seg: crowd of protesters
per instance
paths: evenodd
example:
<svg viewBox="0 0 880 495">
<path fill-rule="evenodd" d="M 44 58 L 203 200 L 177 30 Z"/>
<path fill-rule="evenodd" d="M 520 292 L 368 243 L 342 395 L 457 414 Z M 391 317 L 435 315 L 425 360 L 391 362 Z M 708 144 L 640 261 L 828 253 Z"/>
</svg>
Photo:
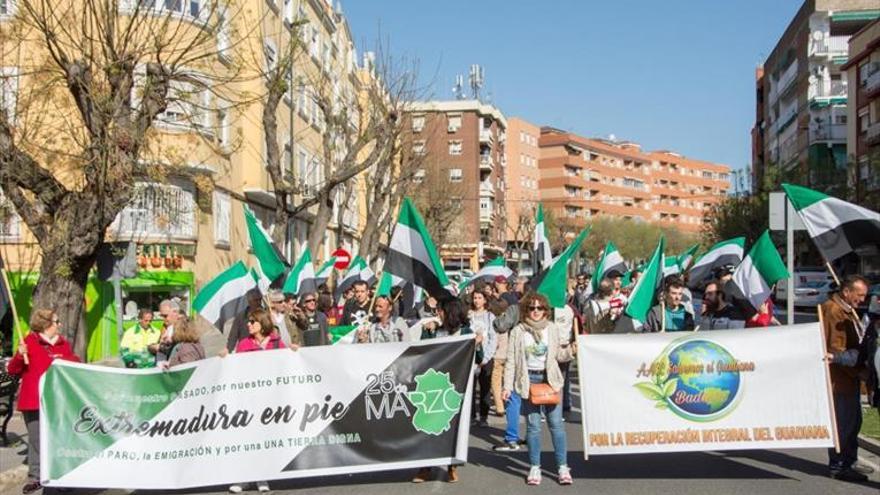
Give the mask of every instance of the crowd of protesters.
<svg viewBox="0 0 880 495">
<path fill-rule="evenodd" d="M 273 289 L 266 294 L 254 289 L 247 293 L 247 308 L 226 323 L 222 354 L 329 345 L 334 340 L 329 328 L 339 325 L 355 325 L 352 343 L 361 344 L 411 341 L 474 333 L 475 344 L 473 425 L 486 428 L 491 413 L 505 419 L 504 432 L 495 452 L 516 452 L 526 445 L 530 467 L 525 481 L 530 485 L 541 484 L 541 428 L 546 422 L 552 441 L 558 484 L 571 484 L 564 424 L 571 410 L 570 373 L 577 352 L 576 335 L 620 333 L 622 318 L 640 274 L 635 268 L 624 287 L 624 273 L 611 271 L 592 288 L 589 274 L 580 274 L 570 282 L 566 306 L 554 309 L 544 296 L 529 290 L 526 277 L 482 279 L 468 283 L 458 295 L 439 299 L 427 295 L 409 308 L 402 303 L 402 288 L 378 297 L 366 281 L 356 281 L 338 302 L 328 287 L 294 296 Z M 829 453 L 830 476 L 847 481 L 864 481 L 866 468 L 856 463 L 857 434 L 861 423 L 860 382 L 873 379 L 873 388 L 877 382 L 876 331 L 879 307 L 865 319 L 854 311 L 865 299 L 868 281 L 856 276 L 844 280 L 839 291 L 822 306 L 841 451 Z M 657 303 L 637 332 L 675 332 L 740 329 L 778 325 L 771 299 L 749 318 L 722 290 L 734 267 L 723 267 L 700 289 L 701 299 L 695 301 L 684 279 L 674 274 L 663 279 Z M 29 471 L 23 494 L 39 490 L 39 379 L 54 359 L 79 360 L 59 331 L 61 323 L 53 311 L 39 308 L 31 314 L 31 331 L 8 366 L 9 373 L 22 375 L 18 408 L 24 415 L 30 440 L 28 454 Z M 137 323 L 126 331 L 119 346 L 124 367 L 168 369 L 207 357 L 196 326 L 176 300 L 164 300 L 157 307 L 162 326 L 154 326 L 152 310 L 139 310 Z M 418 483 L 431 479 L 432 469 L 420 469 L 411 481 Z M 458 466 L 449 466 L 445 475 L 450 483 L 459 480 Z M 244 484 L 230 485 L 229 492 L 240 493 Z M 526 417 L 524 437 L 519 429 L 521 415 Z M 255 484 L 259 491 L 269 491 L 266 481 Z M 695 302 L 701 302 L 695 315 Z"/>
</svg>

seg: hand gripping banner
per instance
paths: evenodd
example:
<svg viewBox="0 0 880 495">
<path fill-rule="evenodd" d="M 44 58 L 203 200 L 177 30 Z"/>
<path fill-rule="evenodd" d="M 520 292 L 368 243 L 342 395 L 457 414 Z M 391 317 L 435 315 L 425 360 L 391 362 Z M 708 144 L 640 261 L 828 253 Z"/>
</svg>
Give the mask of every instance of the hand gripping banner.
<svg viewBox="0 0 880 495">
<path fill-rule="evenodd" d="M 282 349 L 213 358 L 165 371 L 117 369 L 57 361 L 41 380 L 41 477 L 47 486 L 142 489 L 167 489 L 465 463 L 467 454 L 475 345 L 471 335 L 425 342 L 314 347 L 293 351 Z"/>
</svg>

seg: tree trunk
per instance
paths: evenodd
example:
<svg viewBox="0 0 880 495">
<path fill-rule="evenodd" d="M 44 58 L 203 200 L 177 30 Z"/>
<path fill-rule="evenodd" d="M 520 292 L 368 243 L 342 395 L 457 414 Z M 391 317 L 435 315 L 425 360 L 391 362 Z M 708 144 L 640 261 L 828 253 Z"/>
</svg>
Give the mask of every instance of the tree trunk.
<svg viewBox="0 0 880 495">
<path fill-rule="evenodd" d="M 313 222 L 308 241 L 308 247 L 312 255 L 313 260 L 317 259 L 318 248 L 325 242 L 327 228 L 332 218 L 334 201 L 333 200 L 333 191 L 325 191 L 321 193 L 318 211 Z"/>
<path fill-rule="evenodd" d="M 93 263 L 81 263 L 76 267 L 71 267 L 70 275 L 62 274 L 58 268 L 63 264 L 57 254 L 44 253 L 38 281 L 34 291 L 32 310 L 47 308 L 55 311 L 61 323 L 61 332 L 69 341 L 75 353 L 84 359 L 87 345 L 86 325 L 84 315 L 84 294 L 89 272 Z"/>
</svg>

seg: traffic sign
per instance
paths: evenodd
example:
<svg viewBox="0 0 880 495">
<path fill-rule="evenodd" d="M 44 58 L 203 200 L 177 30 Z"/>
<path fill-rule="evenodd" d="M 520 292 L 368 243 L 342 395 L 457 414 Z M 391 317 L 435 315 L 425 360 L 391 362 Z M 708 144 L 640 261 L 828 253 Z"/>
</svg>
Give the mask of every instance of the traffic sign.
<svg viewBox="0 0 880 495">
<path fill-rule="evenodd" d="M 337 270 L 345 270 L 349 266 L 351 259 L 351 254 L 346 250 L 342 248 L 338 248 L 338 249 L 332 252 L 331 256 L 335 257 L 336 259 L 334 266 Z"/>
</svg>

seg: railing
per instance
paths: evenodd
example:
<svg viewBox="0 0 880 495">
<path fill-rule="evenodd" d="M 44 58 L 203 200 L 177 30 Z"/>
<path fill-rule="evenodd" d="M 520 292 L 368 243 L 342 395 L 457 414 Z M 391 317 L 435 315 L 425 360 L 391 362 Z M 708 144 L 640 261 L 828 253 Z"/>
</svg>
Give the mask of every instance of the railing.
<svg viewBox="0 0 880 495">
<path fill-rule="evenodd" d="M 771 100 L 785 92 L 786 90 L 797 77 L 798 69 L 798 62 L 795 60 L 781 75 L 776 86 L 776 91 L 771 92 Z"/>
<path fill-rule="evenodd" d="M 196 208 L 194 192 L 175 185 L 139 182 L 135 186 L 135 192 L 131 201 L 119 214 L 111 225 L 109 230 L 118 237 L 158 237 L 192 239 L 196 238 Z"/>
<path fill-rule="evenodd" d="M 848 36 L 831 36 L 818 40 L 813 40 L 810 45 L 809 54 L 811 56 L 815 55 L 822 56 L 840 56 L 847 55 L 848 51 Z"/>
<path fill-rule="evenodd" d="M 819 97 L 847 97 L 847 84 L 843 81 L 831 81 L 821 80 L 813 84 L 811 84 L 808 90 L 808 98 L 812 99 Z"/>
<path fill-rule="evenodd" d="M 480 158 L 480 167 L 483 168 L 487 168 L 492 169 L 494 166 L 494 159 L 490 156 L 492 155 L 481 155 Z"/>
<path fill-rule="evenodd" d="M 481 128 L 480 131 L 479 136 L 480 142 L 492 142 L 492 134 L 490 130 L 489 129 Z"/>
<path fill-rule="evenodd" d="M 880 67 L 877 67 L 867 78 L 865 82 L 864 89 L 865 92 L 870 94 L 880 89 Z"/>
<path fill-rule="evenodd" d="M 490 181 L 480 181 L 479 191 L 482 196 L 494 196 L 494 188 Z"/>
<path fill-rule="evenodd" d="M 795 134 L 787 139 L 780 145 L 779 150 L 779 159 L 780 163 L 786 163 L 797 156 L 799 150 L 798 149 L 797 135 Z"/>
<path fill-rule="evenodd" d="M 846 141 L 847 127 L 845 124 L 832 124 L 810 129 L 810 140 L 813 141 L 842 140 Z"/>
</svg>

